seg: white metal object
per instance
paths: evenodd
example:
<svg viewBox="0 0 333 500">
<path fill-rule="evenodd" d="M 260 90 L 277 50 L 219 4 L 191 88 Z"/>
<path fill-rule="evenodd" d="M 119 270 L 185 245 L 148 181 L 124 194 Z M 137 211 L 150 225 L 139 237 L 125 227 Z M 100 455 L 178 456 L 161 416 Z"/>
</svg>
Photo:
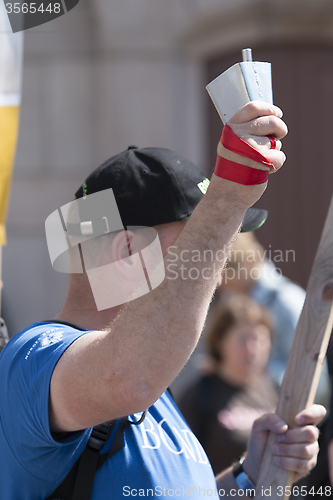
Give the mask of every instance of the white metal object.
<svg viewBox="0 0 333 500">
<path fill-rule="evenodd" d="M 242 49 L 243 61 L 234 65 L 224 72 L 210 83 L 208 84 L 206 88 L 223 122 L 227 123 L 238 110 L 250 101 L 256 100 L 273 103 L 271 68 L 271 64 L 267 62 L 262 62 L 252 61 L 252 53 L 251 49 Z"/>
</svg>

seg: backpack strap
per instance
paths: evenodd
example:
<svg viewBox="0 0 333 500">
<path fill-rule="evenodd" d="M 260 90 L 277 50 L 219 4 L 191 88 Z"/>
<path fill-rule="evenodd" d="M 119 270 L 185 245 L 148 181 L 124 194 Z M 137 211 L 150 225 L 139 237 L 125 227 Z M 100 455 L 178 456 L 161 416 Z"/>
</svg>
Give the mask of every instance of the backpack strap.
<svg viewBox="0 0 333 500">
<path fill-rule="evenodd" d="M 81 500 L 89 500 L 91 496 L 95 473 L 97 469 L 97 465 L 99 458 L 99 453 L 110 436 L 115 425 L 115 420 L 94 426 L 87 444 L 81 455 L 75 463 L 62 483 L 58 487 L 46 500 L 74 500 L 75 496 Z M 83 483 L 83 494 L 80 490 L 79 482 Z M 122 427 L 121 423 L 117 431 Z M 81 494 L 81 497 L 77 496 Z"/>
<path fill-rule="evenodd" d="M 141 424 L 147 413 L 146 409 L 138 421 L 134 421 L 128 420 L 128 416 L 123 418 L 116 432 L 110 451 L 100 455 L 100 451 L 108 440 L 114 428 L 116 421 L 112 421 L 101 424 L 94 427 L 86 447 L 79 458 L 75 463 L 65 479 L 55 491 L 48 497 L 44 500 L 90 500 L 91 496 L 96 472 L 103 464 L 123 447 L 124 443 L 124 432 L 127 425 L 137 425 Z"/>
<path fill-rule="evenodd" d="M 112 446 L 109 452 L 100 455 L 98 461 L 97 470 L 110 458 L 122 448 L 124 444 L 124 430 L 127 425 L 140 425 L 145 418 L 148 410 L 145 410 L 138 421 L 130 421 L 127 417 L 123 419 L 120 425 L 117 430 Z M 77 499 L 73 497 L 73 500 L 83 500 L 81 497 Z"/>
<path fill-rule="evenodd" d="M 127 418 L 123 418 L 121 423 L 118 428 L 113 442 L 111 447 L 111 451 L 100 456 L 100 451 L 103 447 L 111 433 L 108 428 L 112 426 L 107 423 L 94 427 L 90 438 L 86 447 L 80 458 L 73 491 L 72 500 L 90 500 L 92 492 L 96 471 L 113 455 L 122 448 L 124 441 L 124 431 L 128 422 Z M 102 462 L 101 458 L 105 456 L 106 456 Z M 112 428 L 114 427 L 114 421 L 113 423 Z"/>
</svg>

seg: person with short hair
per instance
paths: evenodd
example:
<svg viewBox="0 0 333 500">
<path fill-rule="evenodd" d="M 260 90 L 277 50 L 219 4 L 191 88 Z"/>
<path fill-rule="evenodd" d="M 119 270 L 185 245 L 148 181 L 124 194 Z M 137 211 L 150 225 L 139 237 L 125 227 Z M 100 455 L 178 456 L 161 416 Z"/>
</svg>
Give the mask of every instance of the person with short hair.
<svg viewBox="0 0 333 500">
<path fill-rule="evenodd" d="M 274 332 L 274 341 L 271 358 L 268 366 L 269 372 L 277 386 L 281 386 L 293 341 L 296 327 L 305 299 L 305 291 L 298 285 L 283 275 L 276 267 L 274 262 L 268 258 L 269 254 L 260 243 L 253 232 L 249 232 L 240 235 L 232 251 L 221 286 L 218 290 L 218 298 L 223 298 L 231 294 L 246 294 L 269 310 L 272 316 Z M 320 381 L 323 395 L 327 389 L 327 376 Z"/>
<path fill-rule="evenodd" d="M 278 396 L 273 384 L 265 370 L 269 358 L 272 342 L 272 322 L 268 311 L 246 296 L 236 295 L 216 305 L 206 326 L 205 337 L 207 349 L 210 359 L 209 370 L 184 392 L 183 396 L 179 398 L 178 404 L 187 422 L 203 446 L 215 472 L 222 470 L 235 461 L 245 452 L 254 420 L 269 411 L 275 411 Z"/>
<path fill-rule="evenodd" d="M 212 296 L 222 273 L 230 246 L 249 214 L 248 210 L 264 192 L 267 182 L 245 185 L 214 174 L 204 197 L 208 181 L 190 161 L 166 149 L 131 147 L 103 164 L 88 177 L 76 194 L 80 218 L 75 222 L 62 206 L 63 224 L 56 218 L 52 219 L 59 234 L 66 223 L 66 236 L 52 252 L 52 263 L 63 270 L 66 266 L 61 253 L 67 243 L 72 269 L 68 292 L 63 309 L 54 320 L 35 323 L 13 337 L 0 355 L 0 479 L 2 500 L 25 500 L 49 498 L 62 482 L 89 442 L 93 426 L 108 421 L 115 421 L 112 433 L 100 452 L 105 453 L 110 450 L 123 417 L 127 417 L 123 446 L 97 470 L 91 500 L 99 500 L 129 496 L 199 496 L 214 494 L 215 488 L 240 491 L 234 498 L 245 498 L 243 486 L 256 484 L 269 430 L 285 437 L 285 443 L 279 443 L 274 451 L 275 463 L 301 477 L 314 467 L 318 450 L 316 425 L 326 412 L 321 406 L 311 406 L 296 417 L 295 428 L 291 429 L 275 414 L 265 414 L 254 423 L 245 460 L 233 473 L 230 467 L 215 478 L 208 460 L 201 446 L 186 424 L 167 389 L 189 358 L 200 336 Z M 287 132 L 280 108 L 261 102 L 251 102 L 239 110 L 229 122 L 234 134 L 260 149 L 278 170 L 285 160 L 280 140 Z M 163 264 L 153 256 L 165 253 L 170 245 L 175 246 L 178 257 L 184 251 L 210 249 L 214 255 L 223 248 L 226 256 L 211 263 L 197 261 L 198 279 L 192 280 L 163 278 Z M 234 176 L 241 167 L 251 178 L 265 168 L 258 162 L 228 150 L 219 142 L 217 155 L 232 163 Z M 107 251 L 98 256 L 98 268 L 90 260 L 90 240 L 96 237 L 108 239 L 108 232 L 116 232 Z M 120 217 L 113 211 L 111 216 L 106 215 L 114 200 L 108 205 L 90 202 L 96 194 L 103 198 L 107 189 L 112 189 Z M 154 237 L 143 244 L 146 235 L 131 230 L 131 226 L 151 226 L 159 235 L 160 249 Z M 277 149 L 272 149 L 267 134 L 275 134 Z M 118 288 L 123 297 L 127 295 L 127 303 L 116 302 Z M 147 247 L 152 250 L 145 262 Z"/>
</svg>

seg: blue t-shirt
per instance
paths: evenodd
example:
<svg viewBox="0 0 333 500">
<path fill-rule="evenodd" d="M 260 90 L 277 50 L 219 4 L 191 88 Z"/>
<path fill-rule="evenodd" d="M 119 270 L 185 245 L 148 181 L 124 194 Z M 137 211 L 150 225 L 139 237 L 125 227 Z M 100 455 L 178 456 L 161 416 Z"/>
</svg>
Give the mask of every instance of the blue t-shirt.
<svg viewBox="0 0 333 500">
<path fill-rule="evenodd" d="M 12 338 L 0 355 L 0 482 L 1 500 L 43 500 L 54 491 L 63 480 L 85 447 L 92 429 L 72 433 L 59 442 L 52 438 L 49 427 L 48 408 L 49 387 L 53 370 L 62 353 L 78 338 L 86 333 L 68 325 L 56 323 L 36 323 Z M 149 410 L 143 423 L 137 426 L 128 425 L 125 430 L 123 447 L 96 472 L 92 500 L 118 499 L 136 496 L 147 497 L 190 496 L 195 499 L 204 496 L 215 496 L 215 479 L 205 452 L 185 422 L 170 395 L 166 392 Z M 101 452 L 105 453 L 111 448 L 112 435 Z M 139 415 L 132 415 L 131 420 L 138 420 Z"/>
</svg>

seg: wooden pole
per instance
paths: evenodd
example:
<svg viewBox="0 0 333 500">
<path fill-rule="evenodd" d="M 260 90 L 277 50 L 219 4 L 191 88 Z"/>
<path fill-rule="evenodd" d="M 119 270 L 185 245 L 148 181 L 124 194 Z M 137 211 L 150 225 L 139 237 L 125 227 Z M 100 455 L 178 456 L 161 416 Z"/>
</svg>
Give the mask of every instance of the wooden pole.
<svg viewBox="0 0 333 500">
<path fill-rule="evenodd" d="M 297 327 L 294 340 L 285 375 L 283 381 L 276 413 L 288 424 L 289 428 L 293 428 L 295 415 L 313 403 L 328 345 L 333 324 L 333 196 L 309 280 L 305 302 Z M 293 474 L 280 468 L 274 464 L 270 448 L 276 441 L 275 435 L 271 433 L 269 437 L 256 489 L 255 499 L 285 499 L 289 497 L 289 488 L 292 492 Z"/>
</svg>

